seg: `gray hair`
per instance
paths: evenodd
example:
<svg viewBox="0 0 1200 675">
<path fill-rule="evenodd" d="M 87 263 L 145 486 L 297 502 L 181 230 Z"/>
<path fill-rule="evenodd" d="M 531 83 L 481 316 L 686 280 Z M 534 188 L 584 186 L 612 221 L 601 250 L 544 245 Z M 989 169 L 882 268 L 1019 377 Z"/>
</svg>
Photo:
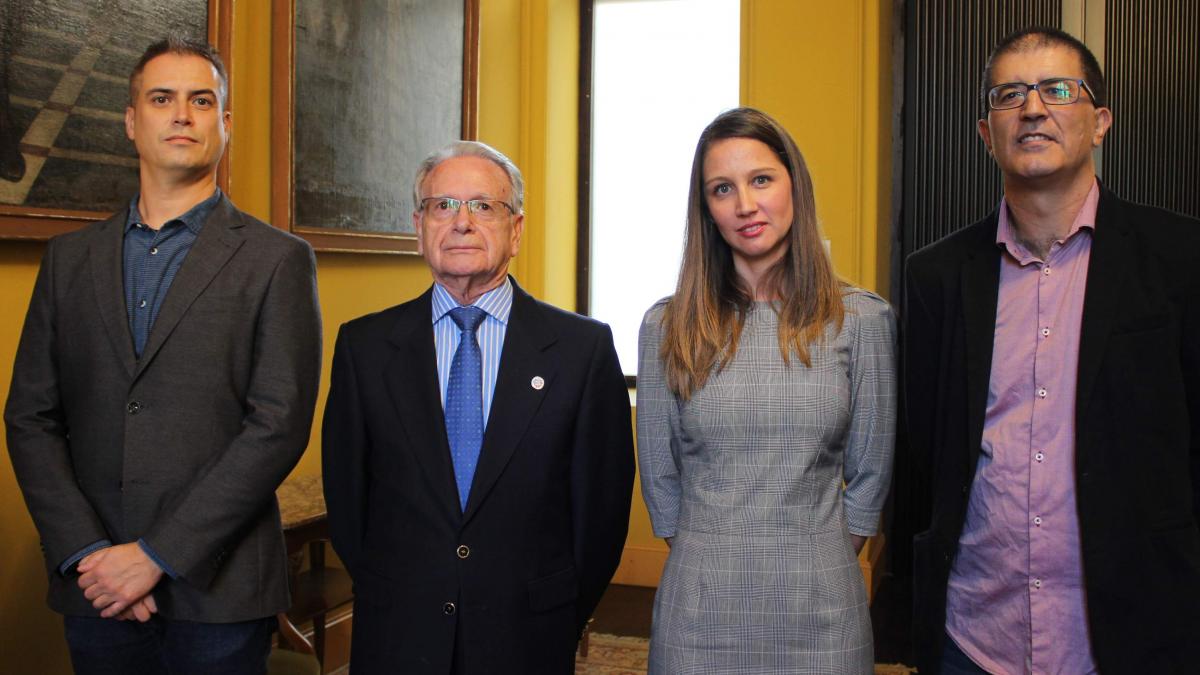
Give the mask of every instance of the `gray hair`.
<svg viewBox="0 0 1200 675">
<path fill-rule="evenodd" d="M 425 158 L 418 167 L 413 186 L 413 196 L 414 210 L 419 210 L 421 203 L 421 185 L 430 172 L 444 161 L 459 157 L 476 157 L 488 160 L 504 170 L 509 180 L 511 199 L 510 205 L 517 214 L 522 213 L 524 182 L 520 170 L 507 156 L 488 145 L 477 141 L 456 141 L 442 147 Z"/>
</svg>

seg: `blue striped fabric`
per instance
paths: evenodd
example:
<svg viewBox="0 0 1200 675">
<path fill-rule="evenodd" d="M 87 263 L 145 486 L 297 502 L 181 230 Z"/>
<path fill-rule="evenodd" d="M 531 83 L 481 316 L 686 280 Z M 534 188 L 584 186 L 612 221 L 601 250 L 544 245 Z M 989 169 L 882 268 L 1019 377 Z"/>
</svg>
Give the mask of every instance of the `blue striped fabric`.
<svg viewBox="0 0 1200 675">
<path fill-rule="evenodd" d="M 482 358 L 482 398 L 485 430 L 488 420 L 513 298 L 512 282 L 506 278 L 503 284 L 479 297 L 472 305 L 484 310 L 487 315 L 477 332 Z M 458 305 L 445 288 L 435 282 L 432 299 L 432 317 L 440 394 L 444 407 L 452 360 L 460 342 L 460 331 L 448 313 Z"/>
</svg>

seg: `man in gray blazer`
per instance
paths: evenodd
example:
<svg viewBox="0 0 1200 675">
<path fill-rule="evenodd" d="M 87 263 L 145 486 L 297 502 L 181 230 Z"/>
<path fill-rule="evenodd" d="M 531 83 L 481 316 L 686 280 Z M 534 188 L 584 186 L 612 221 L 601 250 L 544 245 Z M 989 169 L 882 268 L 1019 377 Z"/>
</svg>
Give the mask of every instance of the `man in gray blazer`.
<svg viewBox="0 0 1200 675">
<path fill-rule="evenodd" d="M 150 46 L 133 71 L 125 123 L 140 157 L 140 193 L 114 217 L 48 242 L 17 353 L 5 416 L 8 445 L 18 482 L 41 538 L 49 579 L 48 604 L 65 616 L 66 637 L 77 673 L 264 673 L 274 615 L 288 607 L 286 560 L 274 490 L 301 456 L 308 440 L 319 376 L 321 335 L 313 253 L 307 244 L 236 209 L 216 185 L 216 169 L 228 138 L 227 77 L 219 58 L 209 45 L 171 38 Z"/>
</svg>

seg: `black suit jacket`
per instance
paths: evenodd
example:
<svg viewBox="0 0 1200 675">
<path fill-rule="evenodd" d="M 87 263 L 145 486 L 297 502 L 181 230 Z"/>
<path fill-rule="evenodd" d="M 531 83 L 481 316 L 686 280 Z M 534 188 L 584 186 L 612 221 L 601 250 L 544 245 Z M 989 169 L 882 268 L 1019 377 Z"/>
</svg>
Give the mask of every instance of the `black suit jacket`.
<svg viewBox="0 0 1200 675">
<path fill-rule="evenodd" d="M 431 307 L 432 289 L 415 300 L 345 324 L 339 332 L 323 429 L 323 470 L 333 546 L 352 574 L 356 595 L 352 665 L 355 673 L 447 673 L 456 650 L 470 673 L 571 673 L 576 640 L 618 564 L 627 531 L 633 472 L 630 402 L 607 326 L 542 304 L 514 286 L 514 298 L 482 449 L 465 513 L 459 506 L 436 374 Z M 540 389 L 531 384 L 536 376 L 545 382 Z"/>
<path fill-rule="evenodd" d="M 321 329 L 316 294 L 314 257 L 309 245 L 236 209 L 225 197 L 208 217 L 169 289 L 140 358 L 135 357 L 127 316 L 122 267 L 125 213 L 48 242 L 18 348 L 5 415 L 8 445 L 18 481 L 38 531 L 50 579 L 49 604 L 55 611 L 75 615 L 97 614 L 73 580 L 57 573 L 65 559 L 92 543 L 105 538 L 116 544 L 144 539 L 181 578 L 163 580 L 153 593 L 163 617 L 206 622 L 232 622 L 271 616 L 288 607 L 286 560 L 274 490 L 302 455 L 310 432 L 320 368 Z"/>
<path fill-rule="evenodd" d="M 1085 291 L 1077 379 L 1075 475 L 1089 633 L 1095 662 L 1104 673 L 1193 672 L 1200 657 L 1200 427 L 1200 221 L 1123 201 L 1102 187 Z M 991 367 L 1001 252 L 995 241 L 998 212 L 912 255 L 908 260 L 905 313 L 905 390 L 910 447 L 933 488 L 932 522 L 914 541 L 915 609 L 914 635 L 920 672 L 937 673 L 944 636 L 946 589 L 980 452 Z"/>
</svg>

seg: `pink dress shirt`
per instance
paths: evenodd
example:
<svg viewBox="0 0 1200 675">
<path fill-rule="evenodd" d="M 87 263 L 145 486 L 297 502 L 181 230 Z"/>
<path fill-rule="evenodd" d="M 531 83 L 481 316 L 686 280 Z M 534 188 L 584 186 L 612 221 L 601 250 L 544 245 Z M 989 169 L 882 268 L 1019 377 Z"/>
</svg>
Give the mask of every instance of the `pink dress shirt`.
<svg viewBox="0 0 1200 675">
<path fill-rule="evenodd" d="M 1053 244 L 1045 262 L 1028 251 L 1014 236 L 1005 200 L 1001 202 L 996 242 L 1003 248 L 991 373 L 981 449 L 964 526 L 948 585 L 946 633 L 974 662 L 991 673 L 1095 673 L 1087 627 L 1074 473 L 1076 384 L 1081 320 L 1099 189 L 1095 182 L 1065 239 Z"/>
</svg>

